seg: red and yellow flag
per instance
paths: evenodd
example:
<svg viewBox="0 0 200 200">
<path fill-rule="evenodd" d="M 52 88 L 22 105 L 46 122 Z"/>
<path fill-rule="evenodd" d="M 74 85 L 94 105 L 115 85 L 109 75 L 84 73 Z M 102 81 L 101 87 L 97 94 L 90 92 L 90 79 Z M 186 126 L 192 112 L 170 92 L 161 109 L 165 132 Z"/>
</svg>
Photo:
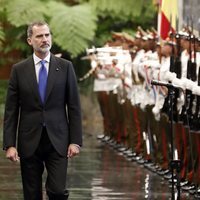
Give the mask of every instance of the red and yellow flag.
<svg viewBox="0 0 200 200">
<path fill-rule="evenodd" d="M 160 10 L 158 18 L 158 33 L 159 33 L 161 38 L 164 39 L 166 39 L 170 30 L 174 32 L 176 30 L 178 15 L 178 0 L 160 0 Z"/>
</svg>

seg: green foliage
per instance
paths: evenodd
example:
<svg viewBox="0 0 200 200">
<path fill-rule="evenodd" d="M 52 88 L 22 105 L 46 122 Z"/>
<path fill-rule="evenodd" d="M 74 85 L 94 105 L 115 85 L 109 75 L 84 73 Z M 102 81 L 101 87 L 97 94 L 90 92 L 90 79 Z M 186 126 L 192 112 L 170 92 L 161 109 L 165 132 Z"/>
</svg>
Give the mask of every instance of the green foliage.
<svg viewBox="0 0 200 200">
<path fill-rule="evenodd" d="M 146 27 L 151 26 L 154 19 L 155 9 L 152 4 L 152 0 L 0 0 L 0 16 L 3 26 L 0 22 L 0 48 L 5 54 L 13 50 L 18 50 L 25 56 L 30 53 L 31 48 L 25 43 L 26 39 L 26 25 L 35 20 L 45 20 L 50 23 L 52 33 L 55 46 L 60 48 L 60 51 L 67 52 L 73 57 L 84 53 L 85 49 L 93 45 L 102 45 L 105 41 L 111 37 L 111 32 L 115 31 L 119 32 L 125 30 L 131 32 L 139 25 Z M 6 45 L 2 49 L 2 41 L 5 41 Z"/>
<path fill-rule="evenodd" d="M 144 29 L 150 27 L 150 26 L 154 26 L 155 27 L 157 23 L 157 12 L 156 8 L 152 3 L 152 2 L 148 0 L 147 2 L 146 0 L 145 6 L 143 6 L 141 14 L 141 16 L 136 17 L 135 20 L 136 24 L 142 26 Z"/>
<path fill-rule="evenodd" d="M 1 23 L 0 25 L 0 49 L 1 49 L 3 41 L 4 41 L 5 35 L 5 34 L 2 27 L 1 28 Z"/>
<path fill-rule="evenodd" d="M 89 0 L 89 1 L 94 8 L 98 11 L 99 15 L 109 15 L 113 17 L 118 17 L 118 18 L 126 16 L 126 20 L 128 16 L 129 17 L 135 17 L 140 15 L 144 1 L 145 0 L 97 0 Z"/>
<path fill-rule="evenodd" d="M 0 0 L 0 12 L 1 14 L 4 10 L 4 6 L 6 2 L 6 0 Z"/>
<path fill-rule="evenodd" d="M 95 45 L 100 46 L 104 44 L 111 36 L 111 31 L 120 32 L 124 31 L 134 35 L 135 28 L 139 25 L 145 28 L 150 27 L 154 25 L 156 10 L 152 3 L 152 0 L 108 0 L 110 1 L 104 0 L 88 0 L 89 2 L 97 12 L 99 21 L 98 22 L 98 28 L 96 32 L 96 36 L 94 42 Z"/>
<path fill-rule="evenodd" d="M 7 80 L 0 80 L 0 105 L 4 103 L 5 101 L 6 96 L 7 88 L 8 83 Z"/>
<path fill-rule="evenodd" d="M 0 22 L 0 49 L 1 51 L 3 40 L 4 42 L 5 37 L 5 33 L 3 29 L 2 23 L 3 19 L 5 13 L 4 6 L 3 6 L 5 2 L 5 0 L 0 0 L 0 19 L 2 19 Z"/>
<path fill-rule="evenodd" d="M 156 8 L 153 4 L 149 3 L 144 9 L 144 21 L 143 22 L 144 26 L 146 25 L 144 24 L 146 21 L 148 25 L 150 20 L 148 19 L 155 19 L 155 16 L 157 19 L 157 13 Z M 153 22 L 155 25 L 156 27 L 155 21 L 157 24 L 157 20 L 154 20 Z"/>
<path fill-rule="evenodd" d="M 24 50 L 28 50 L 25 48 L 28 46 L 25 42 L 26 38 L 25 39 L 26 32 L 26 28 L 25 26 L 21 26 L 19 27 L 15 27 L 14 30 L 16 31 L 13 31 L 13 28 L 7 28 L 5 32 L 6 36 L 6 42 L 10 45 L 6 45 L 4 48 L 4 53 L 8 53 L 8 52 L 12 51 L 12 49 Z"/>
<path fill-rule="evenodd" d="M 7 19 L 10 23 L 11 24 L 17 27 L 27 24 L 28 24 L 34 20 L 44 20 L 43 11 L 44 13 L 44 4 L 39 0 L 13 0 L 11 1 L 7 1 L 6 6 L 7 15 Z"/>
<path fill-rule="evenodd" d="M 69 7 L 61 3 L 57 3 L 52 1 L 48 5 L 48 10 L 50 11 L 51 15 L 50 24 L 53 35 L 54 41 L 64 50 L 66 50 L 72 54 L 72 56 L 76 56 L 82 52 L 88 46 L 88 42 L 93 39 L 94 35 L 95 35 L 96 25 L 96 16 L 92 9 L 90 5 L 86 4 L 76 5 L 72 7 Z"/>
</svg>

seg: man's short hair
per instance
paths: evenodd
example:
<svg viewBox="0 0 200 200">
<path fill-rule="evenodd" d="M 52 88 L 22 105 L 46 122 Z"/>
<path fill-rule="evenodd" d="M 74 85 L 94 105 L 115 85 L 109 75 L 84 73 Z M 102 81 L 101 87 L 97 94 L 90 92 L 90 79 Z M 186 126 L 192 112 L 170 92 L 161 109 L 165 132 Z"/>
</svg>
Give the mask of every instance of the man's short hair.
<svg viewBox="0 0 200 200">
<path fill-rule="evenodd" d="M 32 23 L 28 25 L 27 32 L 27 38 L 30 38 L 32 36 L 33 32 L 33 27 L 36 26 L 42 26 L 47 25 L 49 28 L 49 26 L 46 22 L 42 21 L 35 21 L 37 22 L 32 22 Z"/>
</svg>

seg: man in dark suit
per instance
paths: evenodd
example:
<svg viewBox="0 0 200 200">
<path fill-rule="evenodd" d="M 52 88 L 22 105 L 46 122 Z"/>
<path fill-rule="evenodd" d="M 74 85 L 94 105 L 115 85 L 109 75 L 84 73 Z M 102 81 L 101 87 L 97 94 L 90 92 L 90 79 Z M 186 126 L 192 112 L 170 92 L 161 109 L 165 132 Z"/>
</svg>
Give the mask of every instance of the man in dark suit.
<svg viewBox="0 0 200 200">
<path fill-rule="evenodd" d="M 54 56 L 50 51 L 52 41 L 49 26 L 44 22 L 35 22 L 29 25 L 27 32 L 27 40 L 29 45 L 33 47 L 34 55 L 19 63 L 15 64 L 12 68 L 8 89 L 6 103 L 5 107 L 3 147 L 6 152 L 6 157 L 12 161 L 20 160 L 24 197 L 25 200 L 42 200 L 42 176 L 45 166 L 47 171 L 46 188 L 47 194 L 50 200 L 63 200 L 68 199 L 68 192 L 66 189 L 66 175 L 68 158 L 74 156 L 79 153 L 82 140 L 81 109 L 76 79 L 72 64 L 71 62 Z"/>
</svg>

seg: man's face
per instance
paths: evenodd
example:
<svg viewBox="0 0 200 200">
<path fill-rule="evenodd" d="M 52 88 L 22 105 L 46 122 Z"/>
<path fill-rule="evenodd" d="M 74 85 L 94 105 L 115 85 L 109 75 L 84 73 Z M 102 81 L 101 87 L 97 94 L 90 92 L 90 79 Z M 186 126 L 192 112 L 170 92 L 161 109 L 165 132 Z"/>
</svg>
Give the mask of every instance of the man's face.
<svg viewBox="0 0 200 200">
<path fill-rule="evenodd" d="M 43 56 L 48 54 L 51 48 L 52 42 L 50 31 L 48 26 L 47 25 L 44 25 L 40 26 L 33 26 L 32 30 L 33 32 L 32 36 L 27 39 L 29 46 L 30 44 L 33 48 L 35 53 L 38 57 Z"/>
<path fill-rule="evenodd" d="M 161 50 L 161 54 L 164 56 L 170 56 L 172 53 L 172 46 L 168 44 L 164 44 Z"/>
<path fill-rule="evenodd" d="M 189 50 L 190 43 L 189 40 L 183 39 L 181 41 L 181 45 L 184 50 L 187 49 L 185 50 Z"/>
</svg>

